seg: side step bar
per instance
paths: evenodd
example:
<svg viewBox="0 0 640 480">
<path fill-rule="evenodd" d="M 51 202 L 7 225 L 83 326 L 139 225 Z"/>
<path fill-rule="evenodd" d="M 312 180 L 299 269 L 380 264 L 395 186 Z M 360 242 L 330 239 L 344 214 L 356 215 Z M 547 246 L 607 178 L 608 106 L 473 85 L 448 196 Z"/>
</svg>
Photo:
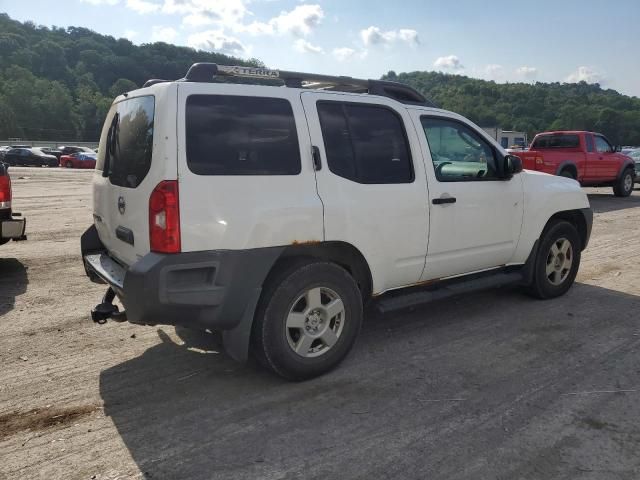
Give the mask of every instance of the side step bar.
<svg viewBox="0 0 640 480">
<path fill-rule="evenodd" d="M 464 277 L 447 281 L 443 281 L 440 285 L 436 284 L 410 293 L 395 295 L 391 291 L 388 298 L 382 297 L 376 303 L 377 309 L 383 314 L 389 312 L 408 308 L 457 295 L 509 285 L 523 284 L 524 276 L 521 271 L 507 272 L 500 270 L 499 273 L 479 274 L 470 279 Z"/>
</svg>

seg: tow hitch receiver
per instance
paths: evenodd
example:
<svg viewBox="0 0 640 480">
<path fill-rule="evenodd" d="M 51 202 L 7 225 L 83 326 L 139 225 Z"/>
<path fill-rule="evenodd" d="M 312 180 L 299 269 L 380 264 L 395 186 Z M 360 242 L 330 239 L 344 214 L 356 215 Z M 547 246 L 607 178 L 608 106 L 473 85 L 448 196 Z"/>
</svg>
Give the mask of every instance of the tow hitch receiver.
<svg viewBox="0 0 640 480">
<path fill-rule="evenodd" d="M 94 322 L 100 324 L 106 323 L 107 319 L 111 319 L 117 322 L 124 322 L 127 320 L 126 311 L 120 312 L 118 306 L 113 304 L 113 300 L 115 299 L 115 292 L 110 286 L 106 292 L 101 303 L 96 306 L 91 312 L 91 317 Z"/>
</svg>

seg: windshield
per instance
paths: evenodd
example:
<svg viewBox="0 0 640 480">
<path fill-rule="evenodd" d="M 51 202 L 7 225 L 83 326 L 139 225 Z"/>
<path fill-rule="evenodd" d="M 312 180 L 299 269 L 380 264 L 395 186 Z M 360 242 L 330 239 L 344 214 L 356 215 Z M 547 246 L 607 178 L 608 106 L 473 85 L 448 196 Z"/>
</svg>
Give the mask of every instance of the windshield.
<svg viewBox="0 0 640 480">
<path fill-rule="evenodd" d="M 96 169 L 103 170 L 103 175 L 108 176 L 112 184 L 135 189 L 144 179 L 150 168 L 152 155 L 155 101 L 153 96 L 143 96 L 125 100 L 114 105 L 106 118 L 101 137 Z"/>
</svg>

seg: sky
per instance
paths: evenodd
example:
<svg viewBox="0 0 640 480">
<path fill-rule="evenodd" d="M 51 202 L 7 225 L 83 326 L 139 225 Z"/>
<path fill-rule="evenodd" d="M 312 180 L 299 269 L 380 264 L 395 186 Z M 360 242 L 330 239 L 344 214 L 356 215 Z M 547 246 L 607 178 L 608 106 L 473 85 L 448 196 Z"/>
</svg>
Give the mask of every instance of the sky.
<svg viewBox="0 0 640 480">
<path fill-rule="evenodd" d="M 247 58 L 258 58 L 271 68 L 370 78 L 377 78 L 389 71 L 440 71 L 501 82 L 596 82 L 629 95 L 640 96 L 640 0 L 539 0 L 535 1 L 429 0 L 302 0 L 0 0 L 0 10 L 21 21 L 29 20 L 45 26 L 81 26 L 115 37 L 125 37 L 138 44 L 160 41 Z"/>
</svg>

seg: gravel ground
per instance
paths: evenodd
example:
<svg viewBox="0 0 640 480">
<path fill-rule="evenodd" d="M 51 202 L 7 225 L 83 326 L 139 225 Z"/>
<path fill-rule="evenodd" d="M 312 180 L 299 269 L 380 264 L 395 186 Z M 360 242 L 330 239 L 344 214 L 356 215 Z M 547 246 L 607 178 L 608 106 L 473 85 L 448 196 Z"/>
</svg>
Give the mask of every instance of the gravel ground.
<svg viewBox="0 0 640 480">
<path fill-rule="evenodd" d="M 640 235 L 640 190 L 627 200 L 613 197 L 610 189 L 588 189 L 596 213 L 593 234 L 574 288 L 563 298 L 545 302 L 533 300 L 514 290 L 495 290 L 432 304 L 400 314 L 368 314 L 361 336 L 349 358 L 334 373 L 302 384 L 289 384 L 251 365 L 238 365 L 221 353 L 215 338 L 165 327 L 157 328 L 121 324 L 93 325 L 88 314 L 105 289 L 86 280 L 79 257 L 79 236 L 91 222 L 90 172 L 47 169 L 12 168 L 15 209 L 27 216 L 28 241 L 0 246 L 0 461 L 0 479 L 192 479 L 374 478 L 379 479 L 640 479 Z"/>
</svg>

